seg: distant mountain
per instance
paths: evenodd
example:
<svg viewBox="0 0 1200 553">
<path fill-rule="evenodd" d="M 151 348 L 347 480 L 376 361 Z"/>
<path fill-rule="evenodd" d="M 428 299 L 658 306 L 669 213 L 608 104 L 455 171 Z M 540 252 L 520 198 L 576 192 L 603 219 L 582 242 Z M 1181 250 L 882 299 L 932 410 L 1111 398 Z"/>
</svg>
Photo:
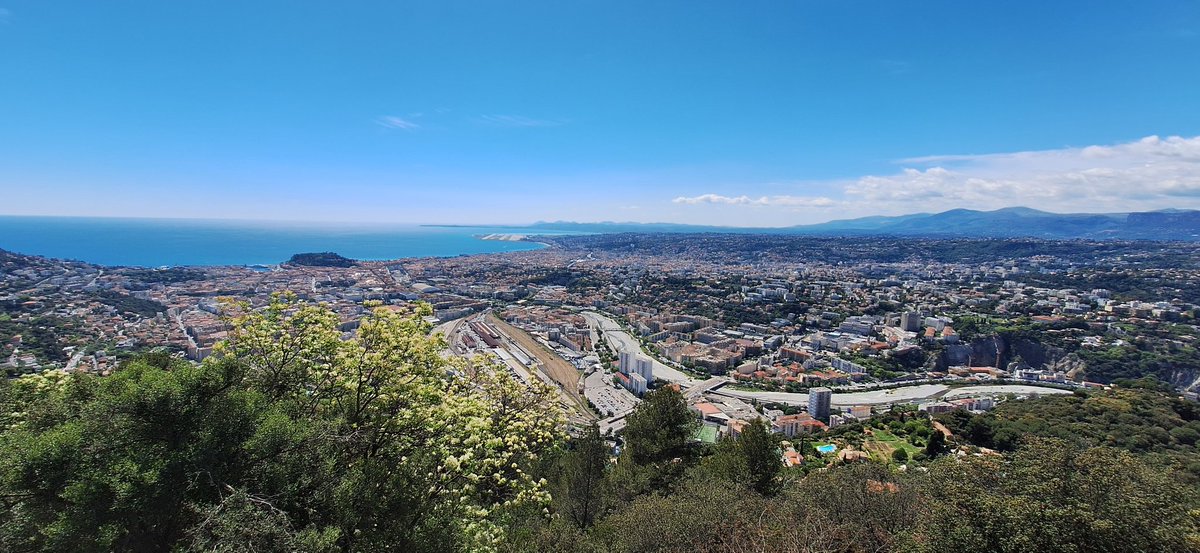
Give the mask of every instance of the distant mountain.
<svg viewBox="0 0 1200 553">
<path fill-rule="evenodd" d="M 1010 207 L 991 211 L 956 209 L 938 213 L 921 213 L 896 216 L 875 216 L 780 228 L 755 228 L 653 223 L 612 223 L 541 222 L 531 225 L 533 229 L 558 230 L 605 233 L 626 232 L 694 232 L 807 234 L 828 236 L 845 235 L 871 235 L 947 237 L 1032 237 L 1056 239 L 1140 239 L 1200 241 L 1200 211 L 1175 209 L 1147 212 L 1090 214 L 1063 214 L 1047 212 L 1025 207 Z"/>
<path fill-rule="evenodd" d="M 632 232 L 647 233 L 686 233 L 709 232 L 733 233 L 756 232 L 780 232 L 786 229 L 754 228 L 664 223 L 610 222 L 583 223 L 563 221 L 554 222 L 536 222 L 527 228 L 546 230 L 578 232 L 607 233 Z"/>
<path fill-rule="evenodd" d="M 932 214 L 879 218 L 872 218 L 864 224 L 852 221 L 835 221 L 821 224 L 792 227 L 796 232 L 824 234 L 844 233 L 934 236 L 1073 238 L 1104 239 L 1108 238 L 1178 240 L 1200 240 L 1200 210 L 1180 210 L 1132 213 L 1084 214 L 1057 214 L 1024 207 L 1013 207 L 989 211 L 958 209 Z"/>
<path fill-rule="evenodd" d="M 849 230 L 860 231 L 873 230 L 887 227 L 910 220 L 929 217 L 928 212 L 898 216 L 871 216 L 853 219 L 831 221 L 815 225 L 802 225 L 788 228 L 793 230 L 819 227 L 824 230 Z"/>
</svg>

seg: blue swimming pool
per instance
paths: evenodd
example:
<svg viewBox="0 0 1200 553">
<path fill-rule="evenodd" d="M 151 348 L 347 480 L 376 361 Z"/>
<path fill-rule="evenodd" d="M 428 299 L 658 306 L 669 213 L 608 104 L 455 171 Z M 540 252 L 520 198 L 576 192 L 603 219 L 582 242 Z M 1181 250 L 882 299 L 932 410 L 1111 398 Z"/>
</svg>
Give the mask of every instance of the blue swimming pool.
<svg viewBox="0 0 1200 553">
<path fill-rule="evenodd" d="M 833 444 L 826 444 L 822 445 L 818 445 L 815 449 L 820 453 L 825 454 L 834 452 L 838 448 Z"/>
</svg>

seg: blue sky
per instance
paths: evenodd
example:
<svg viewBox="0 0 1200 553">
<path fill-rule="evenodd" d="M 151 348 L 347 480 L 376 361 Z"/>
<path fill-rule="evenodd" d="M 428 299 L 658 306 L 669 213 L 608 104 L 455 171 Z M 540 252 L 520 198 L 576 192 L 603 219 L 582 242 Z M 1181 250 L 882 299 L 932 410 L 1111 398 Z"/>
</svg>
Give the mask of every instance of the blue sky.
<svg viewBox="0 0 1200 553">
<path fill-rule="evenodd" d="M 850 216 L 1022 205 L 1060 211 L 1113 211 L 1200 206 L 1200 7 L 1195 1 L 1088 2 L 702 1 L 245 2 L 0 0 L 0 213 L 466 223 L 519 223 L 540 220 L 662 221 L 757 226 L 808 223 Z"/>
</svg>

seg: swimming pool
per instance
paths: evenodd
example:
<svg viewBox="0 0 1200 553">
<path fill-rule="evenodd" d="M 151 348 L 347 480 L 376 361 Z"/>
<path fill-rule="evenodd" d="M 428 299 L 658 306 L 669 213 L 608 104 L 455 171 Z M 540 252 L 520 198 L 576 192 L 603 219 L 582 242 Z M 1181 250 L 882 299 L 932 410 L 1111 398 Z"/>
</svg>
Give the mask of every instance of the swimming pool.
<svg viewBox="0 0 1200 553">
<path fill-rule="evenodd" d="M 834 452 L 838 448 L 833 444 L 826 444 L 822 445 L 818 445 L 814 448 L 820 453 L 825 454 Z"/>
</svg>

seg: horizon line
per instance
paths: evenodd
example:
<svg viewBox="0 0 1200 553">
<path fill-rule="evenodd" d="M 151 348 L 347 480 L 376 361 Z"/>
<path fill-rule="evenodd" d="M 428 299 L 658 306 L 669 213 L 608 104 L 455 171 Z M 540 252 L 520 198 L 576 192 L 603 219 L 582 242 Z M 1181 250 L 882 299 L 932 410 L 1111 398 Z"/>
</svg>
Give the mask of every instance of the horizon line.
<svg viewBox="0 0 1200 553">
<path fill-rule="evenodd" d="M 894 215 L 868 215 L 843 219 L 831 219 L 823 221 L 782 226 L 745 226 L 699 223 L 684 223 L 660 221 L 641 222 L 603 220 L 599 221 L 541 220 L 524 223 L 478 223 L 390 221 L 374 220 L 336 220 L 328 219 L 314 220 L 262 218 L 252 219 L 233 217 L 141 216 L 119 215 L 64 215 L 0 213 L 0 217 L 11 218 L 84 219 L 137 220 L 148 221 L 185 221 L 219 223 L 275 224 L 301 226 L 389 226 L 458 227 L 493 228 L 526 228 L 538 225 L 570 224 L 577 225 L 663 225 L 736 229 L 754 229 L 769 230 L 821 225 L 841 221 L 849 221 L 872 218 L 903 217 L 921 215 L 934 215 L 956 211 L 970 211 L 984 213 L 1021 209 L 1054 215 L 1126 215 L 1138 211 L 1116 212 L 1088 211 L 1058 212 L 1042 210 L 1025 206 L 1015 205 L 989 210 L 966 208 L 956 208 L 935 212 L 917 212 Z M 1167 208 L 1145 212 L 1200 211 L 1196 209 L 1178 208 Z"/>
</svg>

